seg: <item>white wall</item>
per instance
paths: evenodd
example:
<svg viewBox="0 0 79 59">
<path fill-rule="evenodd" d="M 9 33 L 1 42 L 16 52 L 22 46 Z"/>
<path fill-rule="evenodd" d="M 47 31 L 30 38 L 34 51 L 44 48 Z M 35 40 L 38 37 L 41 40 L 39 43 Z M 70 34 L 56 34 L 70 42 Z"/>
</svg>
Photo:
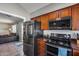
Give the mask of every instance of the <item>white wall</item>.
<svg viewBox="0 0 79 59">
<path fill-rule="evenodd" d="M 27 19 L 24 21 L 31 20 L 29 18 L 30 16 L 28 12 L 22 8 L 19 4 L 13 3 L 0 3 L 0 11 L 4 11 L 10 13 L 17 15 L 19 15 L 25 17 Z"/>
<path fill-rule="evenodd" d="M 44 35 L 51 35 L 51 33 L 64 34 L 71 34 L 71 38 L 77 38 L 77 32 L 79 35 L 79 31 L 75 31 L 67 30 L 44 30 Z"/>
<path fill-rule="evenodd" d="M 53 4 L 49 4 L 49 5 L 44 7 L 40 9 L 35 11 L 36 12 L 31 13 L 31 18 L 34 17 L 47 13 L 49 13 L 49 12 L 57 10 L 63 8 L 76 4 L 77 3 L 51 3 Z"/>
<path fill-rule="evenodd" d="M 9 28 L 11 28 L 11 25 L 6 24 L 2 23 L 0 23 L 0 35 L 10 34 Z"/>
</svg>

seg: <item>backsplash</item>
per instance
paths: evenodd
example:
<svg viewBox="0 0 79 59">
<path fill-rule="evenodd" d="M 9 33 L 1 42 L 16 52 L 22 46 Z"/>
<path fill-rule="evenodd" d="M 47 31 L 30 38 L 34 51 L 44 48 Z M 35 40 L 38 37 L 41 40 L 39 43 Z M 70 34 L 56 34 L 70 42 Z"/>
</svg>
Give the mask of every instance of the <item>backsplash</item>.
<svg viewBox="0 0 79 59">
<path fill-rule="evenodd" d="M 67 30 L 44 30 L 44 35 L 51 35 L 49 34 L 53 33 L 66 34 L 71 34 L 71 38 L 77 38 L 77 33 L 79 33 L 79 31 L 75 31 Z"/>
</svg>

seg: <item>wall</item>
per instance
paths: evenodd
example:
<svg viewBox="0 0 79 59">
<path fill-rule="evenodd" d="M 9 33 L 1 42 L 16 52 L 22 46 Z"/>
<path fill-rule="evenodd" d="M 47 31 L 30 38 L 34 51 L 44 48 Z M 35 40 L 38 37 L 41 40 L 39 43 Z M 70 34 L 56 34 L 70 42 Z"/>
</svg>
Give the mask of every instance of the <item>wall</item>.
<svg viewBox="0 0 79 59">
<path fill-rule="evenodd" d="M 71 38 L 77 38 L 77 32 L 79 35 L 79 31 L 75 31 L 67 30 L 44 30 L 43 34 L 46 35 L 51 35 L 51 33 L 55 33 L 62 34 L 71 34 Z"/>
<path fill-rule="evenodd" d="M 31 18 L 34 17 L 44 14 L 57 10 L 63 8 L 76 4 L 77 3 L 51 3 L 53 4 L 49 4 L 49 5 L 35 11 L 36 12 L 31 13 Z"/>
<path fill-rule="evenodd" d="M 0 3 L 0 11 L 4 11 L 10 13 L 17 15 L 18 15 L 22 16 L 26 18 L 27 19 L 23 21 L 27 21 L 30 20 L 30 14 L 25 10 L 18 4 L 14 3 Z"/>
<path fill-rule="evenodd" d="M 0 35 L 9 34 L 10 32 L 9 33 L 9 28 L 11 28 L 11 25 L 6 24 L 2 23 L 0 23 Z"/>
</svg>

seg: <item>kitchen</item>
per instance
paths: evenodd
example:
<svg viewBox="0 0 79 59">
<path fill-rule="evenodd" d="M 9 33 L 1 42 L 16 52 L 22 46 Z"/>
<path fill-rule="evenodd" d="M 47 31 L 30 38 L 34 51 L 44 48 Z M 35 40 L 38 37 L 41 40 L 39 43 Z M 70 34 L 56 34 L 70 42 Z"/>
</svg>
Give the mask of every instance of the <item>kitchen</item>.
<svg viewBox="0 0 79 59">
<path fill-rule="evenodd" d="M 75 4 L 65 7 L 58 9 L 54 11 L 49 12 L 44 14 L 39 15 L 31 18 L 31 21 L 28 21 L 24 23 L 24 46 L 23 45 L 24 50 L 24 54 L 28 56 L 79 56 L 79 19 L 78 21 L 79 17 L 79 4 L 77 4 L 79 3 Z M 55 7 L 54 5 L 53 9 Z"/>
<path fill-rule="evenodd" d="M 79 19 L 78 21 L 79 17 L 79 3 L 13 3 L 15 4 L 9 3 L 11 4 L 7 3 L 3 3 L 1 4 L 0 5 L 0 56 L 79 56 Z M 2 10 L 4 11 L 1 11 Z"/>
</svg>

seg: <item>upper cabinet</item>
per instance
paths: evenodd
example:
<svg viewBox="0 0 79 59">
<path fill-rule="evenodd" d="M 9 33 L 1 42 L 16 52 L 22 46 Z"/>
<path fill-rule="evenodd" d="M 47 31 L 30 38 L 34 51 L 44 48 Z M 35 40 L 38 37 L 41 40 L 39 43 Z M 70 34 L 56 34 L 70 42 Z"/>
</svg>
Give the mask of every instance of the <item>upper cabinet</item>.
<svg viewBox="0 0 79 59">
<path fill-rule="evenodd" d="M 33 19 L 33 21 L 37 19 L 35 18 L 31 18 L 32 21 Z"/>
<path fill-rule="evenodd" d="M 35 28 L 36 30 L 40 30 L 41 28 L 41 17 L 40 16 L 38 17 L 32 18 L 31 20 L 35 21 Z"/>
<path fill-rule="evenodd" d="M 79 4 L 72 6 L 72 29 L 75 30 L 79 30 Z"/>
<path fill-rule="evenodd" d="M 49 20 L 56 20 L 54 19 L 58 18 L 58 11 L 54 11 L 56 12 L 51 12 L 48 14 Z"/>
<path fill-rule="evenodd" d="M 71 17 L 71 21 L 70 22 L 72 30 L 79 30 L 79 4 L 78 4 L 65 8 L 52 12 L 48 13 L 44 15 L 42 15 L 39 17 L 32 18 L 32 20 L 36 20 L 41 22 L 41 29 L 44 30 L 48 30 L 49 26 L 49 21 L 54 20 L 61 20 L 61 18 L 69 16 Z"/>
<path fill-rule="evenodd" d="M 39 15 L 37 18 L 36 16 L 36 21 L 41 22 L 41 17 Z"/>
<path fill-rule="evenodd" d="M 59 18 L 69 16 L 71 16 L 71 7 L 67 7 L 69 8 L 60 9 L 59 12 Z"/>
<path fill-rule="evenodd" d="M 48 14 L 44 14 L 46 15 L 42 15 L 41 18 L 41 30 L 48 30 Z"/>
<path fill-rule="evenodd" d="M 39 21 L 41 21 L 41 17 L 39 16 L 37 17 L 35 17 L 30 20 L 41 22 Z"/>
<path fill-rule="evenodd" d="M 62 9 L 52 12 L 51 12 L 48 14 L 49 20 L 55 20 L 57 18 L 66 17 L 67 16 L 71 16 L 71 7 L 66 8 Z"/>
<path fill-rule="evenodd" d="M 48 15 L 47 14 L 45 15 L 40 16 L 30 19 L 35 21 L 37 22 L 40 22 L 42 24 L 40 26 L 41 30 L 48 30 Z"/>
</svg>

